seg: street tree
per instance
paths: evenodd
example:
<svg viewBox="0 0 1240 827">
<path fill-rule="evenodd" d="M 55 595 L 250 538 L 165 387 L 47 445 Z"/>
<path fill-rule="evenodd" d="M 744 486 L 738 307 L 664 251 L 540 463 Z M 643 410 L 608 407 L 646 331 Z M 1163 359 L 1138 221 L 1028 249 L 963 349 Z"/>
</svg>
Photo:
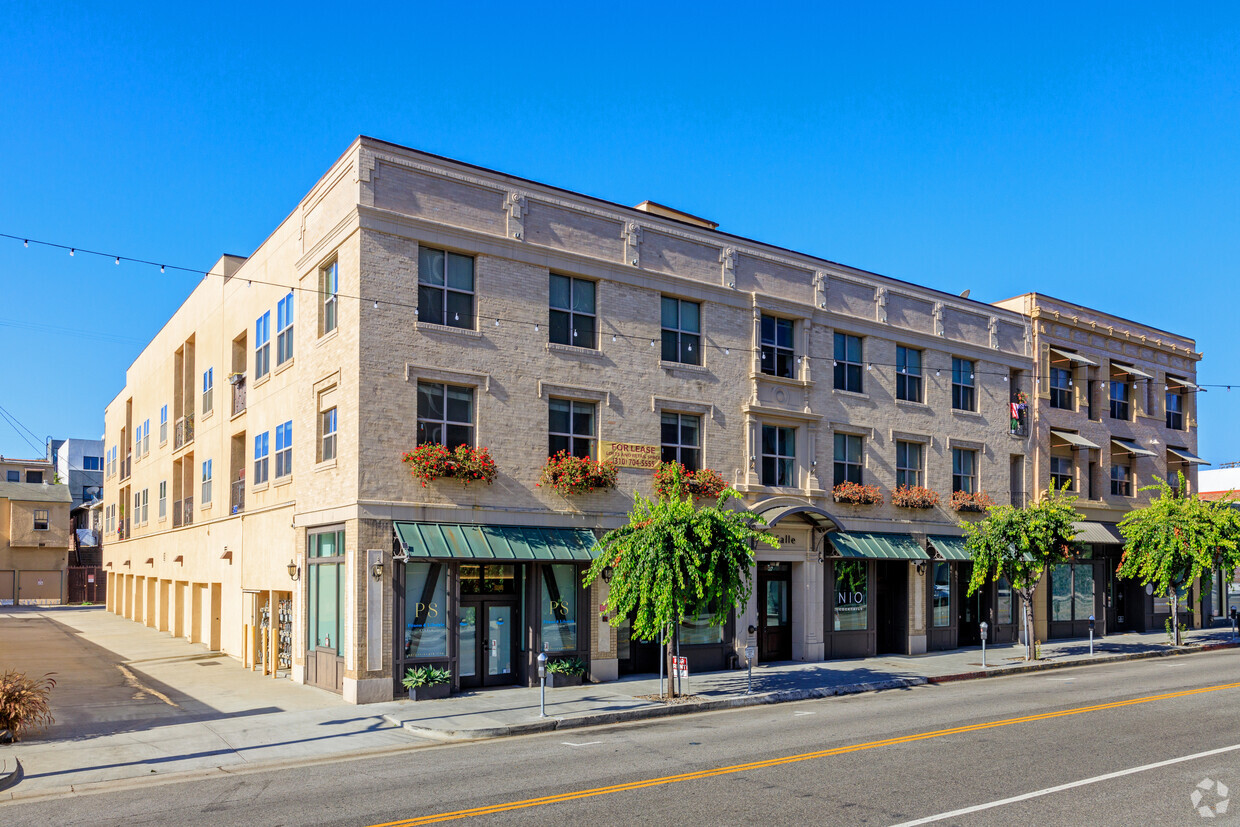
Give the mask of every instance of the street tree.
<svg viewBox="0 0 1240 827">
<path fill-rule="evenodd" d="M 1240 564 L 1240 513 L 1235 509 L 1231 498 L 1205 502 L 1190 491 L 1181 471 L 1178 475 L 1178 488 L 1173 488 L 1163 479 L 1155 477 L 1156 484 L 1139 489 L 1159 493 L 1147 505 L 1129 512 L 1118 526 L 1126 542 L 1117 575 L 1124 578 L 1137 578 L 1142 584 L 1152 585 L 1156 594 L 1168 594 L 1172 609 L 1169 632 L 1175 645 L 1182 644 L 1178 614 L 1180 593 L 1188 585 L 1200 578 L 1203 592 L 1209 588 L 1215 568 L 1232 573 Z"/>
<path fill-rule="evenodd" d="M 628 523 L 607 533 L 596 544 L 597 557 L 584 577 L 586 587 L 602 576 L 605 568 L 612 568 L 606 611 L 614 618 L 632 617 L 631 633 L 639 640 L 657 640 L 662 635 L 666 641 L 666 657 L 669 679 L 672 674 L 672 633 L 686 617 L 707 614 L 712 625 L 723 625 L 730 611 L 748 599 L 752 589 L 753 546 L 756 542 L 778 547 L 778 540 L 754 526 L 766 523 L 760 516 L 728 507 L 728 501 L 740 496 L 732 487 L 725 488 L 713 503 L 697 507 L 679 467 L 674 465 L 662 495 L 652 499 L 635 492 Z M 668 697 L 674 697 L 673 682 L 668 680 Z"/>
<path fill-rule="evenodd" d="M 1074 559 L 1081 549 L 1074 539 L 1077 533 L 1072 523 L 1085 519 L 1075 508 L 1076 497 L 1066 493 L 1066 484 L 1063 490 L 1051 487 L 1037 500 L 1025 507 L 991 506 L 982 521 L 960 523 L 974 564 L 967 594 L 971 596 L 985 584 L 1005 577 L 1022 600 L 1026 653 L 1026 661 L 1037 657 L 1036 649 L 1031 645 L 1033 625 L 1033 603 L 1039 582 L 1049 565 Z"/>
</svg>

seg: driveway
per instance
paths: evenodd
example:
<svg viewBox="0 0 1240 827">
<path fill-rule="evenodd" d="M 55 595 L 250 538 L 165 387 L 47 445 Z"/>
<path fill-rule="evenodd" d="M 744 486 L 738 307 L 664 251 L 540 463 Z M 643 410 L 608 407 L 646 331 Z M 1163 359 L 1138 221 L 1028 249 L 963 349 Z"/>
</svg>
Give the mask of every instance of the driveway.
<svg viewBox="0 0 1240 827">
<path fill-rule="evenodd" d="M 57 684 L 51 695 L 55 724 L 41 735 L 39 740 L 64 740 L 146 729 L 154 726 L 260 715 L 277 712 L 349 707 L 338 695 L 249 671 L 233 658 L 115 616 L 101 607 L 6 607 L 0 610 L 0 670 L 14 668 L 32 675 L 54 674 Z"/>
</svg>

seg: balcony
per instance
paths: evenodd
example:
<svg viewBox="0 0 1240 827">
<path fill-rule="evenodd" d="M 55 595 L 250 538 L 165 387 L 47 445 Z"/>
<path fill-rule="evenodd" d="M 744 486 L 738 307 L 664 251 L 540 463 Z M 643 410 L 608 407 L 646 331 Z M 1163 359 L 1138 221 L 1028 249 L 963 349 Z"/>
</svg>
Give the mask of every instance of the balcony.
<svg viewBox="0 0 1240 827">
<path fill-rule="evenodd" d="M 233 482 L 231 485 L 231 514 L 237 514 L 243 512 L 245 503 L 245 487 L 244 478 Z"/>
<path fill-rule="evenodd" d="M 125 458 L 120 463 L 120 476 L 121 480 L 125 480 L 129 478 L 131 474 L 132 462 L 132 454 L 126 454 Z"/>
<path fill-rule="evenodd" d="M 117 534 L 118 540 L 125 540 L 128 536 L 128 521 L 122 517 L 118 520 L 117 527 Z"/>
<path fill-rule="evenodd" d="M 174 450 L 178 450 L 193 441 L 194 437 L 194 426 L 193 415 L 191 414 L 177 419 L 175 424 L 174 445 Z"/>
<path fill-rule="evenodd" d="M 1016 403 L 1012 403 L 1013 407 L 1010 418 L 1009 433 L 1014 436 L 1027 437 L 1029 434 L 1029 406 Z"/>
<path fill-rule="evenodd" d="M 193 497 L 188 497 L 180 501 L 174 501 L 173 506 L 173 528 L 191 525 L 193 521 Z"/>
<path fill-rule="evenodd" d="M 238 375 L 232 380 L 232 415 L 235 416 L 246 410 L 246 403 L 247 389 L 245 375 Z"/>
</svg>

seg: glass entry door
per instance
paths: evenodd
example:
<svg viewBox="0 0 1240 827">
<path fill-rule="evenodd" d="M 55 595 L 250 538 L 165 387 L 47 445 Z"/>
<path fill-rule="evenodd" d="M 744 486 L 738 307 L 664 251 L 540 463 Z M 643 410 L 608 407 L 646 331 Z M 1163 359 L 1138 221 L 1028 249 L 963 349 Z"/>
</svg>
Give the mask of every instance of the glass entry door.
<svg viewBox="0 0 1240 827">
<path fill-rule="evenodd" d="M 790 604 L 791 582 L 791 569 L 789 563 L 760 563 L 758 578 L 758 638 L 759 660 L 763 662 L 791 660 L 791 609 Z"/>
<path fill-rule="evenodd" d="M 508 601 L 463 602 L 460 608 L 459 643 L 459 675 L 462 687 L 505 685 L 516 683 L 516 645 L 519 635 L 516 629 L 518 614 L 515 602 Z"/>
</svg>

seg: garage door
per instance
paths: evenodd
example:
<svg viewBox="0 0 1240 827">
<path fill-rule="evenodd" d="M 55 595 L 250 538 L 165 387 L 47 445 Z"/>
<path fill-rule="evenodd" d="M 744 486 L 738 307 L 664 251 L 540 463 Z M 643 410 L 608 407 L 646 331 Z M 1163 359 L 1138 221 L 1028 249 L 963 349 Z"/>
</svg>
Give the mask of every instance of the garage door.
<svg viewBox="0 0 1240 827">
<path fill-rule="evenodd" d="M 18 604 L 23 605 L 40 605 L 59 604 L 62 599 L 62 573 L 56 570 L 48 571 L 30 571 L 24 570 L 19 572 L 18 583 Z"/>
<path fill-rule="evenodd" d="M 15 572 L 10 570 L 0 570 L 0 606 L 12 605 L 15 597 Z"/>
</svg>

